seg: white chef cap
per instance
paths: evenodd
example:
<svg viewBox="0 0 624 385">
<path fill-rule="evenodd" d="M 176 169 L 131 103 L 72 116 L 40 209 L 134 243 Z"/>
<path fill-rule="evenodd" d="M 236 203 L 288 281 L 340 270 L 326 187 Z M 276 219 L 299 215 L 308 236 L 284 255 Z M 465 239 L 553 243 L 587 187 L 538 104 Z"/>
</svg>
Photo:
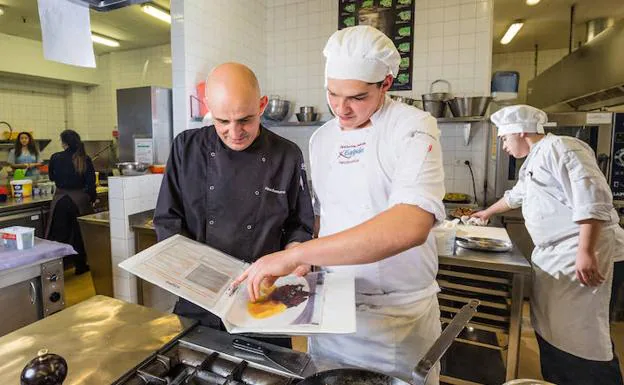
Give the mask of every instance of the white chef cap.
<svg viewBox="0 0 624 385">
<path fill-rule="evenodd" d="M 514 133 L 534 133 L 543 134 L 544 130 L 543 126 L 547 121 L 547 116 L 545 112 L 532 106 L 524 105 L 516 105 L 503 108 L 491 115 L 491 120 L 498 128 L 498 136 L 501 136 Z"/>
<path fill-rule="evenodd" d="M 342 29 L 332 34 L 326 44 L 323 53 L 326 58 L 325 81 L 327 85 L 327 78 L 360 80 L 370 83 L 380 82 L 389 74 L 397 77 L 400 61 L 400 55 L 393 42 L 385 34 L 371 26 L 362 25 Z"/>
</svg>

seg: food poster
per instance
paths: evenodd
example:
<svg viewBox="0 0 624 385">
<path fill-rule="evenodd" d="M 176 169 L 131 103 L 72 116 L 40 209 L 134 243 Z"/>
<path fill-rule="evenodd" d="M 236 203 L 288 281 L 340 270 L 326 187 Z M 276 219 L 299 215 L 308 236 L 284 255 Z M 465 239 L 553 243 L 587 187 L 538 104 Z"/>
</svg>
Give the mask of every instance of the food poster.
<svg viewBox="0 0 624 385">
<path fill-rule="evenodd" d="M 369 25 L 377 28 L 393 40 L 401 56 L 399 74 L 395 79 L 391 90 L 412 90 L 412 76 L 414 17 L 414 0 L 339 0 L 338 29 L 359 25 Z"/>
<path fill-rule="evenodd" d="M 288 276 L 278 279 L 273 286 L 262 288 L 261 297 L 255 302 L 249 301 L 246 289 L 238 290 L 237 297 L 226 317 L 228 322 L 234 325 L 249 328 L 259 328 L 279 325 L 283 326 L 294 325 L 320 325 L 322 320 L 322 313 L 324 298 L 324 288 L 325 272 L 314 272 L 302 277 Z"/>
</svg>

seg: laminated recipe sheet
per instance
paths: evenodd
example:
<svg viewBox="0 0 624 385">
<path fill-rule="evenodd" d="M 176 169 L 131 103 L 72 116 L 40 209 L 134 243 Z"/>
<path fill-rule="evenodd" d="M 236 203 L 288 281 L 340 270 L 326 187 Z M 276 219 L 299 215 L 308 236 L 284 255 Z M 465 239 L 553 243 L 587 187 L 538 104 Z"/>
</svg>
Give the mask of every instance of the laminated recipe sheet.
<svg viewBox="0 0 624 385">
<path fill-rule="evenodd" d="M 235 289 L 231 289 L 231 283 L 250 265 L 233 257 L 201 243 L 189 239 L 181 235 L 176 235 L 155 245 L 122 262 L 119 266 L 140 278 L 165 289 L 219 316 L 230 333 L 251 333 L 304 335 L 324 333 L 354 333 L 356 329 L 355 320 L 355 306 L 354 277 L 345 274 L 321 272 L 310 273 L 304 277 L 288 276 L 278 279 L 272 287 L 263 289 L 260 299 L 253 303 L 249 301 L 245 282 Z"/>
</svg>

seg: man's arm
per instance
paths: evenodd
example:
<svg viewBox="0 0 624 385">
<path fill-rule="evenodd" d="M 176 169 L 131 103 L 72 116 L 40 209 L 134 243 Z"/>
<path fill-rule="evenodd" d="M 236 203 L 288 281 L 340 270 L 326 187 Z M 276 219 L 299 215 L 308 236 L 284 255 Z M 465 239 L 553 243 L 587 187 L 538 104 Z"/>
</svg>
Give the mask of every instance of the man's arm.
<svg viewBox="0 0 624 385">
<path fill-rule="evenodd" d="M 480 218 L 484 221 L 488 221 L 490 217 L 494 215 L 506 212 L 512 209 L 507 202 L 507 198 L 503 197 L 486 209 L 472 214 L 472 217 Z"/>
<path fill-rule="evenodd" d="M 184 214 L 181 191 L 178 172 L 181 166 L 181 158 L 182 148 L 181 137 L 179 136 L 173 143 L 161 185 L 154 214 L 154 225 L 157 235 L 158 242 L 172 236 L 183 232 Z"/>
</svg>

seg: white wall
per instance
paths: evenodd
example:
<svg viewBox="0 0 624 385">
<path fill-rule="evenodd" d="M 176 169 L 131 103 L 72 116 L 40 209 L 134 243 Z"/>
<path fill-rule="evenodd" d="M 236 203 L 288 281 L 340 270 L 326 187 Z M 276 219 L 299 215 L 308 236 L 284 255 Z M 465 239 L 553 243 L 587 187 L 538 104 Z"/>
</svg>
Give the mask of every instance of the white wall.
<svg viewBox="0 0 624 385">
<path fill-rule="evenodd" d="M 189 95 L 196 95 L 195 89 L 197 84 L 205 79 L 212 68 L 226 61 L 236 61 L 245 64 L 254 70 L 261 84 L 265 84 L 266 49 L 265 22 L 266 8 L 264 0 L 171 0 L 172 25 L 173 95 L 174 135 L 184 130 L 199 125 L 190 121 L 190 108 Z"/>
<path fill-rule="evenodd" d="M 526 103 L 527 84 L 529 80 L 533 80 L 535 73 L 535 55 L 534 51 L 526 51 L 524 52 L 506 53 L 493 55 L 492 72 L 499 71 L 518 71 L 520 75 L 518 98 L 517 103 Z M 538 52 L 537 71 L 538 75 L 568 54 L 568 49 L 555 49 L 553 50 L 544 50 Z"/>
<path fill-rule="evenodd" d="M 445 79 L 450 82 L 454 93 L 459 96 L 489 95 L 492 52 L 492 31 L 493 11 L 492 0 L 415 0 L 413 71 L 413 90 L 392 93 L 421 99 L 421 94 L 428 92 L 430 84 L 437 79 Z M 279 95 L 296 103 L 296 107 L 304 105 L 312 105 L 322 112 L 328 113 L 323 86 L 324 60 L 322 50 L 327 39 L 337 28 L 338 0 L 268 0 L 266 21 L 267 61 L 266 93 Z"/>
</svg>

